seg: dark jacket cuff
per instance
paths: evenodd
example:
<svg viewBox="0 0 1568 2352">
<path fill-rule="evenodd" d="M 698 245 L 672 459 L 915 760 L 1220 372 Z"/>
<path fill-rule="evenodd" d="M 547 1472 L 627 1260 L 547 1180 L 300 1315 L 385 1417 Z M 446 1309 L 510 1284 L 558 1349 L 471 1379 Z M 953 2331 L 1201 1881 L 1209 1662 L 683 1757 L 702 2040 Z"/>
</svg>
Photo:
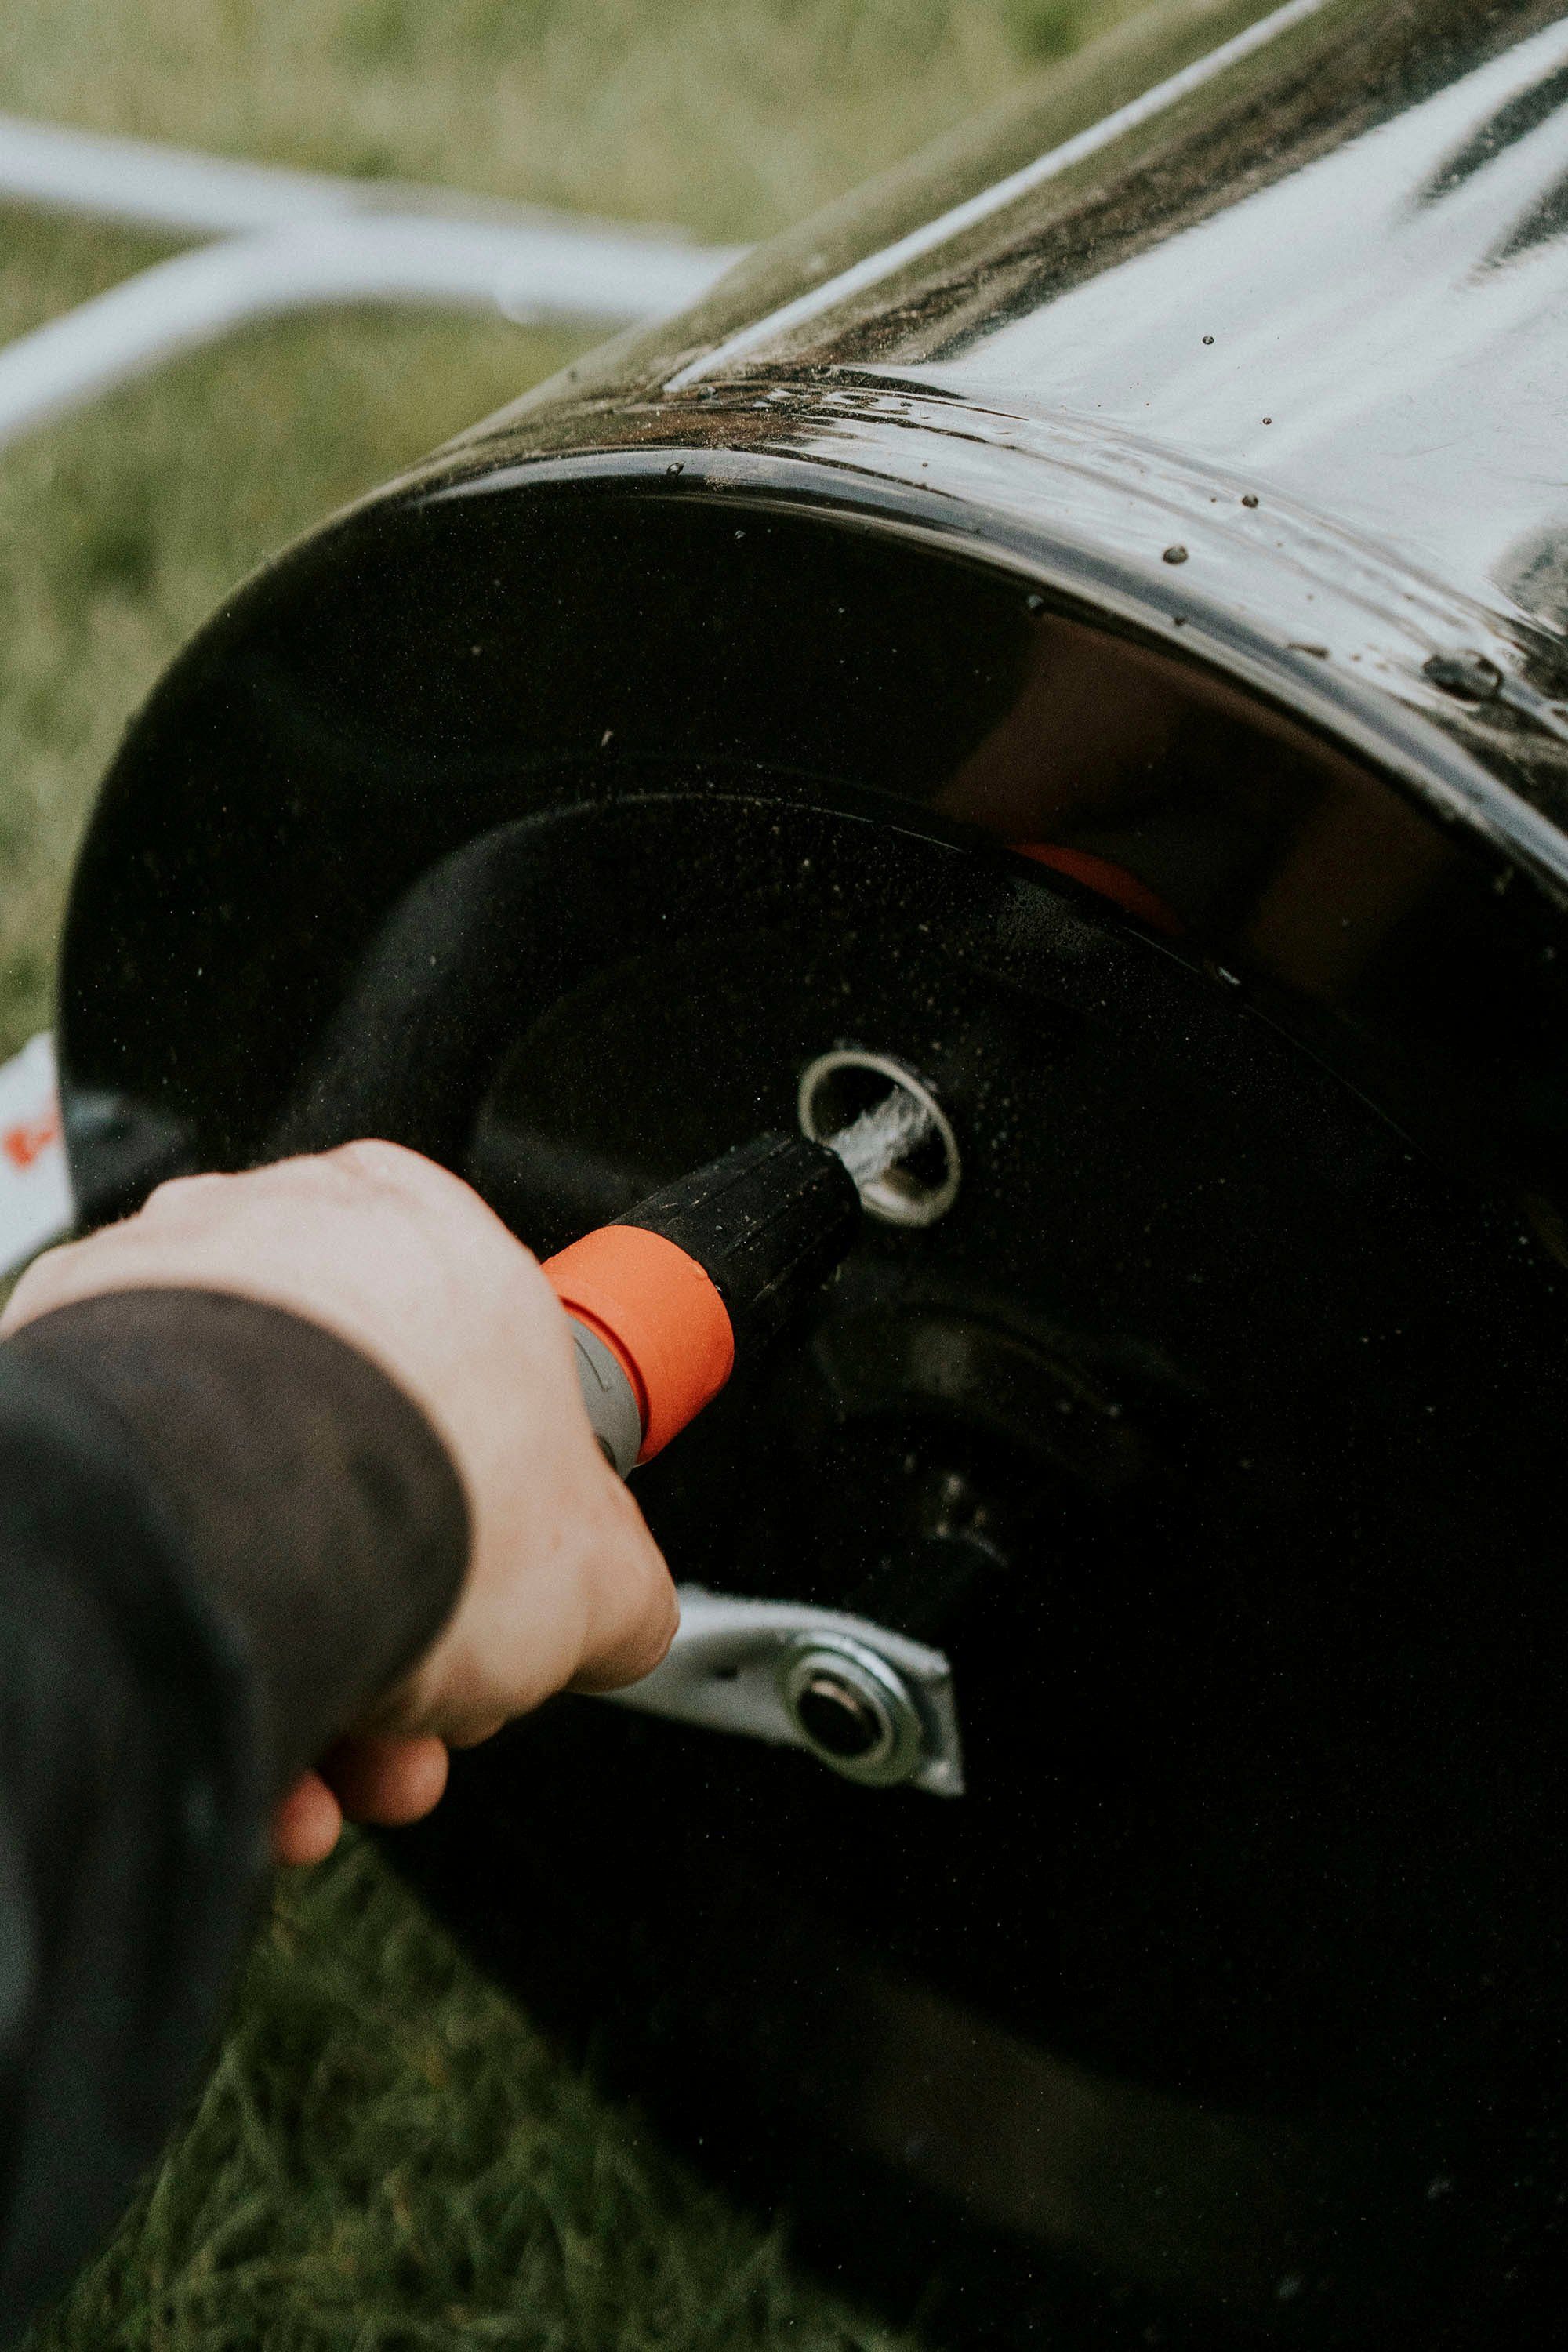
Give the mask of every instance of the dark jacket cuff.
<svg viewBox="0 0 1568 2352">
<path fill-rule="evenodd" d="M 281 1309 L 228 1294 L 175 1288 L 110 1292 L 37 1318 L 8 1341 L 9 1349 L 59 1379 L 115 1425 L 146 1468 L 207 1607 L 222 1620 L 251 1664 L 265 1781 L 276 1795 L 419 1659 L 453 1610 L 466 1570 L 470 1533 L 465 1496 L 450 1456 L 425 1414 L 373 1361 L 321 1327 Z"/>
</svg>

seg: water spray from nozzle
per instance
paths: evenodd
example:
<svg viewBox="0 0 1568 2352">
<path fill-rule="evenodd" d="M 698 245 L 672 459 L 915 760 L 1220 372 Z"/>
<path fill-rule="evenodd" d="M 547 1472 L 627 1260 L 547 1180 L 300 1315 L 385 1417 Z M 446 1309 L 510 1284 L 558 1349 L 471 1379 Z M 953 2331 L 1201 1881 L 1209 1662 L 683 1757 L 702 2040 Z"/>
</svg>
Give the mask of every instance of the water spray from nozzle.
<svg viewBox="0 0 1568 2352">
<path fill-rule="evenodd" d="M 947 1117 L 918 1078 L 886 1058 L 842 1049 L 814 1063 L 802 1079 L 799 1111 L 805 1138 L 774 1132 L 757 1137 L 642 1200 L 614 1225 L 598 1228 L 548 1261 L 544 1269 L 572 1321 L 579 1385 L 601 1450 L 622 1475 L 658 1453 L 724 1386 L 736 1361 L 770 1344 L 832 1275 L 863 1233 L 863 1214 L 910 1226 L 926 1226 L 950 1206 L 959 1181 L 957 1147 Z"/>
<path fill-rule="evenodd" d="M 897 1088 L 826 1140 L 861 1191 L 883 1178 L 936 1131 L 929 1107 L 909 1093 Z"/>
<path fill-rule="evenodd" d="M 799 1083 L 797 1112 L 803 1134 L 835 1151 L 854 1179 L 864 1211 L 880 1222 L 916 1229 L 932 1224 L 952 1208 L 959 1188 L 961 1167 L 957 1139 L 944 1109 L 921 1078 L 892 1057 L 845 1046 L 818 1056 L 805 1070 Z"/>
</svg>

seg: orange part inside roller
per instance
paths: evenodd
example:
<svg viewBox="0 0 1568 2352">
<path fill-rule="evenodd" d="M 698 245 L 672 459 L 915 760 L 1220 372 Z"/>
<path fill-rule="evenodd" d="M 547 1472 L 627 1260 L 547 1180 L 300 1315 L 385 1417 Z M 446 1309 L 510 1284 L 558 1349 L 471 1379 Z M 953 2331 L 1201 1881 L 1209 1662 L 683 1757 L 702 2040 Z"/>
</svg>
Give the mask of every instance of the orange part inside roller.
<svg viewBox="0 0 1568 2352">
<path fill-rule="evenodd" d="M 1166 936 L 1182 937 L 1186 928 L 1170 907 L 1127 868 L 1089 852 L 1060 845 L 1018 842 L 1010 845 L 1017 853 L 1062 874 L 1119 905 L 1127 913 Z"/>
</svg>

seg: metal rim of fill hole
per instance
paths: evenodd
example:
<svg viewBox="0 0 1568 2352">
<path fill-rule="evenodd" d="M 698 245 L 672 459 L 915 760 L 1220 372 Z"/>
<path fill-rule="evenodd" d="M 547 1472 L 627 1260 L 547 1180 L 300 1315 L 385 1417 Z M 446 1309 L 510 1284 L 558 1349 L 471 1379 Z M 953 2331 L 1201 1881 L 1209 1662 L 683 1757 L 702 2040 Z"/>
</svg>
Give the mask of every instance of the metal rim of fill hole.
<svg viewBox="0 0 1568 2352">
<path fill-rule="evenodd" d="M 933 1223 L 951 1209 L 960 1186 L 962 1169 L 957 1139 L 950 1120 L 928 1087 L 899 1061 L 873 1052 L 845 1047 L 820 1054 L 802 1072 L 797 1094 L 797 1115 L 802 1132 L 814 1141 L 827 1143 L 871 1103 L 847 1098 L 846 1082 L 852 1086 L 856 1078 L 879 1078 L 914 1101 L 925 1114 L 931 1130 L 912 1157 L 923 1150 L 941 1153 L 941 1176 L 926 1179 L 903 1160 L 859 1186 L 866 1212 L 884 1223 L 915 1228 Z"/>
<path fill-rule="evenodd" d="M 873 1652 L 844 1638 L 809 1637 L 794 1644 L 780 1666 L 780 1686 L 785 1707 L 804 1743 L 819 1760 L 842 1776 L 868 1786 L 894 1786 L 910 1779 L 919 1769 L 927 1746 L 924 1717 L 902 1677 Z"/>
</svg>

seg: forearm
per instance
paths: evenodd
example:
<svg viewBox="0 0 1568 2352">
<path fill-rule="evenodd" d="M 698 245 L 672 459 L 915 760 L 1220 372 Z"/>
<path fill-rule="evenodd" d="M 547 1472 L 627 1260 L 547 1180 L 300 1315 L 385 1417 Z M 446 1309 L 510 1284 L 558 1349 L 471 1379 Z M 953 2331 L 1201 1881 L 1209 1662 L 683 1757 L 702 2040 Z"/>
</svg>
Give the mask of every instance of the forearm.
<svg viewBox="0 0 1568 2352">
<path fill-rule="evenodd" d="M 0 1348 L 0 2341 L 7 2337 L 108 2224 L 194 2084 L 263 1881 L 268 1813 L 279 1791 L 422 1653 L 448 1612 L 462 1579 L 468 1535 L 461 1486 L 430 1423 L 374 1364 L 324 1331 L 275 1308 L 195 1291 L 126 1291 L 43 1316 Z"/>
<path fill-rule="evenodd" d="M 293 1314 L 232 1295 L 176 1289 L 112 1292 L 41 1317 L 5 1344 L 40 1377 L 60 1384 L 120 1440 L 177 1538 L 191 1593 L 243 1651 L 254 1681 L 268 1793 L 275 1796 L 427 1649 L 456 1602 L 468 1557 L 468 1529 L 464 1495 L 448 1454 L 424 1413 L 362 1352 Z"/>
</svg>

